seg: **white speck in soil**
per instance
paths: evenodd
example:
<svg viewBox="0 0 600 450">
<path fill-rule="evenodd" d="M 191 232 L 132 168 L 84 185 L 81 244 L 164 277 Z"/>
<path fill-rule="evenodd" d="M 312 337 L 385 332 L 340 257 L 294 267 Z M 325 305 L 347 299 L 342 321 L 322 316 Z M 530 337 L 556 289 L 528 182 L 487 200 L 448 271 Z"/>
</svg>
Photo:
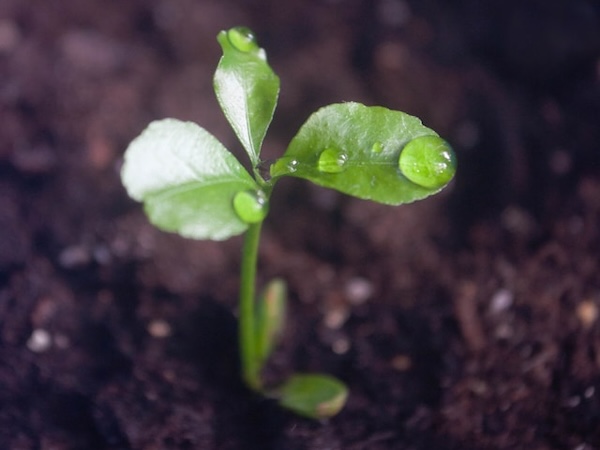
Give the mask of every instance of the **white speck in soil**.
<svg viewBox="0 0 600 450">
<path fill-rule="evenodd" d="M 26 344 L 29 349 L 30 350 L 36 353 L 42 353 L 46 351 L 50 348 L 52 339 L 48 331 L 41 329 L 35 329 L 32 333 Z"/>
<path fill-rule="evenodd" d="M 355 277 L 348 281 L 345 287 L 345 293 L 348 300 L 351 304 L 357 305 L 362 304 L 368 300 L 372 296 L 373 292 L 373 287 L 372 283 L 368 280 L 364 278 L 360 277 Z"/>
<path fill-rule="evenodd" d="M 83 246 L 79 245 L 73 245 L 66 248 L 60 253 L 59 258 L 59 264 L 64 268 L 68 269 L 72 269 L 84 266 L 88 264 L 91 260 L 91 256 L 87 248 Z"/>
<path fill-rule="evenodd" d="M 332 347 L 333 352 L 337 354 L 344 354 L 348 352 L 350 348 L 350 342 L 348 338 L 344 337 L 337 339 L 333 342 Z"/>
<path fill-rule="evenodd" d="M 328 310 L 325 315 L 324 320 L 325 325 L 327 328 L 336 330 L 341 328 L 344 324 L 348 318 L 349 314 L 348 310 L 344 307 L 338 306 L 339 307 L 334 307 Z"/>
<path fill-rule="evenodd" d="M 589 329 L 597 320 L 599 315 L 598 308 L 594 301 L 590 300 L 584 300 L 577 305 L 576 313 L 579 320 L 582 325 L 585 329 Z"/>
<path fill-rule="evenodd" d="M 581 402 L 581 398 L 578 396 L 572 396 L 567 399 L 565 403 L 565 406 L 572 408 L 578 407 Z"/>
<path fill-rule="evenodd" d="M 514 297 L 512 292 L 507 289 L 500 289 L 495 292 L 491 299 L 489 309 L 492 314 L 498 314 L 503 312 L 507 310 L 512 306 Z"/>
<path fill-rule="evenodd" d="M 157 319 L 149 323 L 147 329 L 150 335 L 156 338 L 165 338 L 171 335 L 171 327 L 169 323 L 163 320 Z"/>
</svg>

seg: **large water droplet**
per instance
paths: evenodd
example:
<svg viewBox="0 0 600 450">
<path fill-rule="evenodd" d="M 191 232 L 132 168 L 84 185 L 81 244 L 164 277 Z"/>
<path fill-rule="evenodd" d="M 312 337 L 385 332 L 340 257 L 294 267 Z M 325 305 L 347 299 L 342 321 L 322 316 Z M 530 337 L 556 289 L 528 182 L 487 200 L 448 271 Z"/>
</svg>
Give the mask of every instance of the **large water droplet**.
<svg viewBox="0 0 600 450">
<path fill-rule="evenodd" d="M 342 151 L 338 149 L 334 148 L 327 148 L 320 154 L 317 165 L 318 170 L 322 172 L 329 173 L 339 173 L 343 171 L 348 158 L 346 154 Z"/>
<path fill-rule="evenodd" d="M 438 136 L 429 135 L 416 138 L 408 142 L 401 152 L 399 158 L 399 168 L 404 175 L 412 182 L 425 188 L 436 189 L 440 188 L 447 184 L 454 176 L 456 169 L 456 159 L 453 150 L 447 142 Z"/>
<path fill-rule="evenodd" d="M 265 196 L 261 191 L 248 190 L 238 192 L 233 199 L 233 208 L 240 219 L 244 222 L 250 224 L 261 222 L 266 216 L 268 212 L 268 201 Z"/>
<path fill-rule="evenodd" d="M 254 34 L 249 28 L 245 27 L 235 27 L 230 29 L 227 33 L 227 37 L 232 46 L 239 51 L 245 53 L 249 53 L 255 51 L 259 48 L 256 38 Z"/>
</svg>

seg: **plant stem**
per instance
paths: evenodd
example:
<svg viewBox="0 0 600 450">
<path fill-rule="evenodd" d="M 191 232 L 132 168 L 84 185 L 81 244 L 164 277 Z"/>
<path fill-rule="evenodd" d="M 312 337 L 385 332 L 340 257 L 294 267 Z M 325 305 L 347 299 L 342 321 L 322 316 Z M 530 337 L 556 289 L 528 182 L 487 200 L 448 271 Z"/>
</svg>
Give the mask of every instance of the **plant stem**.
<svg viewBox="0 0 600 450">
<path fill-rule="evenodd" d="M 250 225 L 245 235 L 242 256 L 241 275 L 240 279 L 239 330 L 239 344 L 242 369 L 244 380 L 249 387 L 255 390 L 261 390 L 260 372 L 261 368 L 257 348 L 256 321 L 255 288 L 255 282 L 257 266 L 258 252 L 262 222 Z"/>
</svg>

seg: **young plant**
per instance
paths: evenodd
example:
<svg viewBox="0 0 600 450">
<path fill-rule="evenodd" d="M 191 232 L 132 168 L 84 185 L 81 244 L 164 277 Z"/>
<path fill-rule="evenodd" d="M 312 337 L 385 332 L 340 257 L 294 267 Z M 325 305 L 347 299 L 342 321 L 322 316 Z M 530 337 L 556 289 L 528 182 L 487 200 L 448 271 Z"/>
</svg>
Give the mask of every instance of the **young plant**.
<svg viewBox="0 0 600 450">
<path fill-rule="evenodd" d="M 276 345 L 283 329 L 287 287 L 280 279 L 272 280 L 258 297 L 255 293 L 255 278 L 261 227 L 268 213 L 270 196 L 277 181 L 284 176 L 298 177 L 352 196 L 391 205 L 397 205 L 418 200 L 436 193 L 448 184 L 454 175 L 456 166 L 455 156 L 447 143 L 418 119 L 402 112 L 350 102 L 326 106 L 311 115 L 290 143 L 283 156 L 266 167 L 260 156 L 262 143 L 273 116 L 279 92 L 279 79 L 268 64 L 265 51 L 259 47 L 253 33 L 243 26 L 219 32 L 217 39 L 224 51 L 214 76 L 214 89 L 223 112 L 249 157 L 253 171 L 252 176 L 215 137 L 194 123 L 168 119 L 153 122 L 129 145 L 124 158 L 122 180 L 130 196 L 143 203 L 149 220 L 159 228 L 190 238 L 220 240 L 245 233 L 242 255 L 239 306 L 239 341 L 243 379 L 250 388 L 266 396 L 275 398 L 285 407 L 310 418 L 325 418 L 337 414 L 346 402 L 347 388 L 342 382 L 328 375 L 314 374 L 295 374 L 277 386 L 266 386 L 261 373 Z"/>
</svg>

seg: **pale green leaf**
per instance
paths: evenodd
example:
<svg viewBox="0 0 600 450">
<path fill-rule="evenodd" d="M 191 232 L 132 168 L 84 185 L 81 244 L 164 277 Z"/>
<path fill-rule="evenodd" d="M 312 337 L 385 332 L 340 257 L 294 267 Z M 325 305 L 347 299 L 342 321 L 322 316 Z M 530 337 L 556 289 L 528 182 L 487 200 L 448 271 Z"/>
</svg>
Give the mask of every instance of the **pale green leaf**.
<svg viewBox="0 0 600 450">
<path fill-rule="evenodd" d="M 283 280 L 277 278 L 270 281 L 257 301 L 256 310 L 256 337 L 257 357 L 260 361 L 258 365 L 262 366 L 268 359 L 275 347 L 278 343 L 285 324 L 285 320 L 287 297 L 287 287 Z"/>
<path fill-rule="evenodd" d="M 298 414 L 309 418 L 318 419 L 325 419 L 334 416 L 342 409 L 346 402 L 348 394 L 348 390 L 345 384 L 331 376 L 319 374 L 294 374 L 276 391 L 280 404 Z"/>
<path fill-rule="evenodd" d="M 160 228 L 190 238 L 221 240 L 244 232 L 249 225 L 236 214 L 233 204 L 234 197 L 241 192 L 259 192 L 255 181 L 233 156 L 215 137 L 194 123 L 170 119 L 153 122 L 130 144 L 125 154 L 121 175 L 123 183 L 131 197 L 144 203 L 146 212 L 151 222 Z"/>
</svg>

